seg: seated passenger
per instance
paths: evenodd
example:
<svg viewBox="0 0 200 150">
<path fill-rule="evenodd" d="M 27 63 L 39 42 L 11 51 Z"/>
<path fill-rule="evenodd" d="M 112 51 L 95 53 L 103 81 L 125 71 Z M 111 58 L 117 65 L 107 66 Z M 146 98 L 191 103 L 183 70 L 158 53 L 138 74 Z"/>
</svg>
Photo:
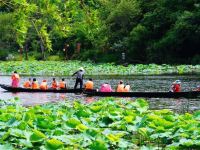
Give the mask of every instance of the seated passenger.
<svg viewBox="0 0 200 150">
<path fill-rule="evenodd" d="M 48 89 L 47 82 L 46 80 L 43 80 L 40 86 L 40 89 L 45 90 L 47 90 Z"/>
<path fill-rule="evenodd" d="M 66 89 L 67 88 L 66 83 L 64 78 L 62 78 L 62 79 L 59 83 L 59 88 L 62 89 Z"/>
<path fill-rule="evenodd" d="M 93 88 L 94 84 L 92 79 L 90 77 L 89 81 L 86 82 L 84 86 L 85 90 L 93 90 Z"/>
<path fill-rule="evenodd" d="M 12 85 L 11 83 L 12 87 L 18 87 L 19 86 L 19 82 L 20 78 L 18 73 L 17 75 L 17 71 L 14 71 L 14 72 L 11 77 L 12 81 Z"/>
<path fill-rule="evenodd" d="M 31 78 L 28 79 L 30 80 L 25 81 L 23 85 L 25 89 L 26 88 L 31 88 Z"/>
<path fill-rule="evenodd" d="M 181 81 L 179 80 L 175 80 L 177 81 L 173 82 L 171 88 L 170 87 L 170 92 L 181 92 Z"/>
<path fill-rule="evenodd" d="M 113 92 L 113 91 L 111 87 L 108 83 L 105 83 L 101 85 L 100 92 Z"/>
<path fill-rule="evenodd" d="M 124 92 L 124 86 L 123 81 L 120 81 L 117 87 L 116 93 L 117 92 Z"/>
<path fill-rule="evenodd" d="M 36 78 L 33 78 L 32 87 L 32 89 L 39 89 L 39 85 L 37 81 L 36 82 Z"/>
<path fill-rule="evenodd" d="M 200 85 L 198 85 L 194 91 L 200 91 Z"/>
<path fill-rule="evenodd" d="M 51 88 L 53 89 L 57 89 L 58 87 L 57 83 L 54 77 L 53 79 Z"/>
<path fill-rule="evenodd" d="M 130 92 L 130 85 L 128 84 L 126 84 L 124 88 L 124 92 Z"/>
</svg>

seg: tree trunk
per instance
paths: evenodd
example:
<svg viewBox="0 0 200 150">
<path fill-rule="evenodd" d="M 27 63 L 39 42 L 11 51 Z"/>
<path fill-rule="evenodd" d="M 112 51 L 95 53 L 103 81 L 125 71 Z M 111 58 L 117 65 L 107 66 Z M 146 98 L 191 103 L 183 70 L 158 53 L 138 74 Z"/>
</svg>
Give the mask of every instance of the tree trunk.
<svg viewBox="0 0 200 150">
<path fill-rule="evenodd" d="M 46 59 L 45 54 L 45 49 L 42 41 L 40 41 L 41 52 L 42 54 L 42 59 L 45 60 Z"/>
<path fill-rule="evenodd" d="M 28 60 L 28 42 L 26 42 L 25 47 L 25 60 Z"/>
</svg>

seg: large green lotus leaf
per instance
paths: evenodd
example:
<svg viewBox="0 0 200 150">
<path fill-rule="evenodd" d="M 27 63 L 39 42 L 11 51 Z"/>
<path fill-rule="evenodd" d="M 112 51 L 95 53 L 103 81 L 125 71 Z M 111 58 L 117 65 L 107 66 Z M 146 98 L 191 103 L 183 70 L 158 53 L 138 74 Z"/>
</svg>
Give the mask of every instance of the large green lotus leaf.
<svg viewBox="0 0 200 150">
<path fill-rule="evenodd" d="M 135 106 L 136 110 L 140 112 L 141 113 L 146 112 L 148 110 L 149 106 L 147 102 L 148 101 L 146 101 L 143 99 L 138 99 L 132 104 Z"/>
<path fill-rule="evenodd" d="M 193 115 L 195 119 L 200 120 L 200 110 L 198 111 L 196 111 Z"/>
<path fill-rule="evenodd" d="M 46 135 L 39 131 L 35 129 L 34 131 L 33 129 L 33 132 L 31 136 L 30 137 L 30 141 L 33 142 L 39 142 L 44 140 L 45 138 L 46 140 Z"/>
<path fill-rule="evenodd" d="M 136 116 L 125 116 L 124 119 L 126 123 L 133 123 L 133 119 L 134 121 Z"/>
<path fill-rule="evenodd" d="M 72 119 L 69 119 L 66 123 L 69 127 L 74 128 L 78 125 L 81 124 L 80 120 L 79 120 L 75 118 L 70 118 Z"/>
<path fill-rule="evenodd" d="M 15 149 L 11 146 L 13 145 L 7 144 L 3 145 L 0 145 L 0 150 L 13 150 Z"/>
<path fill-rule="evenodd" d="M 8 137 L 9 139 L 10 133 L 10 131 L 6 131 L 8 132 L 2 132 L 0 136 L 0 142 L 2 142 L 6 140 Z"/>
<path fill-rule="evenodd" d="M 147 128 L 139 128 L 138 131 L 138 133 L 144 137 L 148 137 L 148 132 Z"/>
<path fill-rule="evenodd" d="M 143 146 L 138 150 L 158 150 L 158 147 L 148 146 Z"/>
<path fill-rule="evenodd" d="M 53 135 L 56 136 L 64 135 L 64 130 L 63 130 L 59 128 L 55 129 L 57 130 L 53 130 Z"/>
<path fill-rule="evenodd" d="M 89 117 L 90 116 L 90 112 L 88 110 L 84 109 L 79 109 L 75 114 L 76 116 L 80 118 L 81 117 Z"/>
<path fill-rule="evenodd" d="M 179 144 L 185 146 L 189 147 L 193 145 L 194 145 L 194 141 L 190 139 L 180 139 L 179 143 L 181 143 Z"/>
<path fill-rule="evenodd" d="M 32 148 L 33 146 L 30 140 L 20 139 L 19 142 L 19 144 L 23 146 L 23 147 Z"/>
<path fill-rule="evenodd" d="M 62 148 L 64 145 L 64 143 L 59 140 L 55 139 L 49 139 L 51 140 L 47 140 L 46 143 L 45 147 L 50 150 L 54 150 Z"/>
<path fill-rule="evenodd" d="M 76 130 L 77 129 L 82 132 L 88 129 L 88 127 L 83 124 L 79 124 L 76 126 Z"/>
<path fill-rule="evenodd" d="M 53 121 L 47 117 L 43 118 L 40 117 L 36 119 L 36 122 L 37 126 L 43 129 L 54 129 L 55 127 L 55 125 Z"/>
<path fill-rule="evenodd" d="M 90 108 L 93 112 L 97 113 L 97 112 L 101 111 L 102 107 L 103 106 L 91 106 Z"/>
<path fill-rule="evenodd" d="M 95 137 L 100 134 L 100 129 L 94 129 L 88 128 L 90 129 L 86 130 L 86 134 L 92 137 Z"/>
<path fill-rule="evenodd" d="M 23 130 L 17 129 L 12 129 L 11 127 L 10 131 L 10 135 L 17 137 L 25 137 L 24 134 Z"/>
<path fill-rule="evenodd" d="M 94 141 L 90 146 L 90 149 L 93 150 L 107 150 L 108 149 L 106 143 L 104 141 L 100 140 L 98 140 Z"/>
<path fill-rule="evenodd" d="M 136 132 L 138 130 L 137 126 L 133 125 L 127 125 L 127 131 L 132 132 Z"/>
<path fill-rule="evenodd" d="M 165 133 L 160 133 L 152 134 L 150 137 L 150 138 L 155 139 L 162 138 L 167 137 L 165 138 L 170 138 L 172 134 L 171 132 L 163 132 Z"/>
</svg>

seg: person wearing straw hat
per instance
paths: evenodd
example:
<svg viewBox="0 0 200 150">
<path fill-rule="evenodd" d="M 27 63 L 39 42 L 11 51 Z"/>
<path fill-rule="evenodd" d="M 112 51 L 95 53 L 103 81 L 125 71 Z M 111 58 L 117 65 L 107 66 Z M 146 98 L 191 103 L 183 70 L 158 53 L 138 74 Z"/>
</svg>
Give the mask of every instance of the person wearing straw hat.
<svg viewBox="0 0 200 150">
<path fill-rule="evenodd" d="M 181 81 L 179 80 L 175 80 L 177 81 L 173 82 L 171 87 L 170 92 L 181 92 Z"/>
<path fill-rule="evenodd" d="M 195 91 L 199 91 L 200 93 L 200 85 L 197 85 L 196 89 L 193 90 Z"/>
<path fill-rule="evenodd" d="M 76 75 L 76 82 L 74 88 L 75 89 L 76 89 L 78 84 L 80 83 L 80 89 L 82 89 L 83 83 L 83 77 L 85 73 L 84 69 L 82 68 L 84 67 L 80 67 L 78 71 L 73 74 L 72 76 Z"/>
</svg>

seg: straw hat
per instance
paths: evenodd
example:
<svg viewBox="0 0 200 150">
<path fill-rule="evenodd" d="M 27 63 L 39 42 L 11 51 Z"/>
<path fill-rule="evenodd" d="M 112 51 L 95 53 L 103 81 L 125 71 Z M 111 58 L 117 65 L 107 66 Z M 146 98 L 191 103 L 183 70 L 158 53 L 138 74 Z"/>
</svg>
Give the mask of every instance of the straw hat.
<svg viewBox="0 0 200 150">
<path fill-rule="evenodd" d="M 78 69 L 84 71 L 83 67 L 81 67 Z"/>
<path fill-rule="evenodd" d="M 177 84 L 181 84 L 181 81 L 180 80 L 176 80 L 175 83 Z"/>
</svg>

